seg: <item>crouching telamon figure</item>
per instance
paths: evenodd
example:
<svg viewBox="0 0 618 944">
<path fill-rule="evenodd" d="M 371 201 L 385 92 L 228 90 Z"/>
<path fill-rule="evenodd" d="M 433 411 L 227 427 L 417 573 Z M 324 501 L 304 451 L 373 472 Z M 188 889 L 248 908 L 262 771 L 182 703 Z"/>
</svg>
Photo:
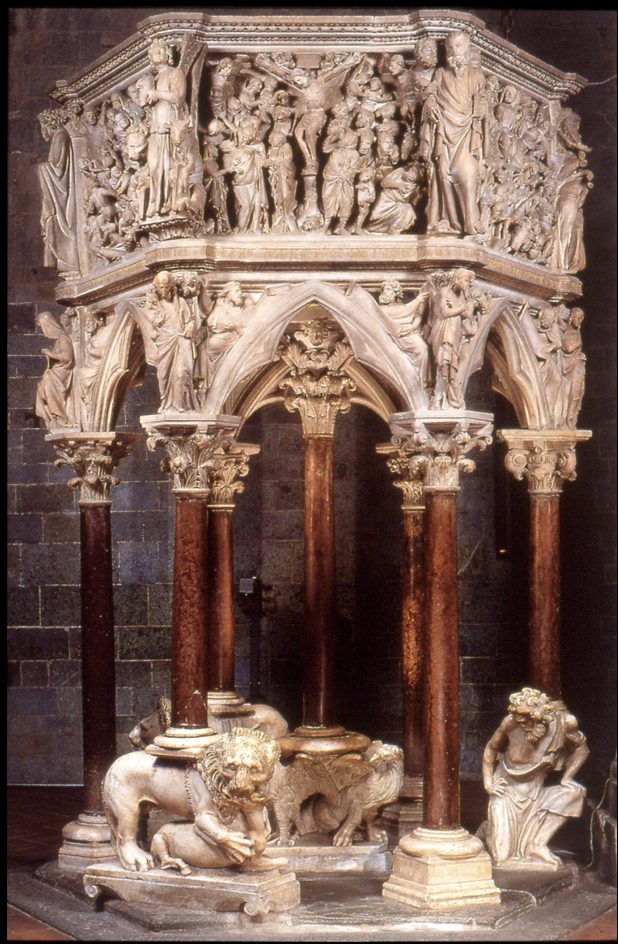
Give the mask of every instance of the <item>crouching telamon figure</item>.
<svg viewBox="0 0 618 944">
<path fill-rule="evenodd" d="M 495 866 L 507 869 L 560 869 L 564 863 L 548 847 L 549 841 L 567 818 L 582 815 L 586 789 L 573 778 L 590 753 L 584 735 L 579 731 L 577 719 L 568 712 L 562 701 L 553 700 L 536 689 L 526 688 L 510 697 L 509 713 L 489 741 L 484 751 L 482 764 L 484 785 L 489 796 L 488 817 L 478 833 L 484 838 Z M 552 772 L 561 772 L 560 782 L 544 785 Z"/>
</svg>

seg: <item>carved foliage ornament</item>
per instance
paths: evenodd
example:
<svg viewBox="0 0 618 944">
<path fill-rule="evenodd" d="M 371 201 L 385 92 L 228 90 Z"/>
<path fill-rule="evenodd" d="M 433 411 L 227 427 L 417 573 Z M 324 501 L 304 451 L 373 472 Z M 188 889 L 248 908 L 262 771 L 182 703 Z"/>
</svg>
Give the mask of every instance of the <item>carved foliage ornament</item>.
<svg viewBox="0 0 618 944">
<path fill-rule="evenodd" d="M 208 496 L 209 503 L 231 505 L 236 493 L 243 491 L 244 485 L 238 480 L 249 473 L 248 457 L 238 443 L 222 434 L 211 435 L 199 433 L 188 435 L 178 435 L 155 433 L 147 437 L 147 448 L 153 452 L 159 445 L 169 453 L 161 462 L 161 471 L 173 473 L 173 491 L 200 493 Z"/>
<path fill-rule="evenodd" d="M 345 370 L 345 366 L 353 357 L 352 347 L 325 321 L 318 320 L 307 323 L 294 333 L 294 339 L 286 334 L 278 350 L 278 356 L 289 368 L 288 373 L 280 383 L 280 388 L 286 391 L 284 403 L 289 412 L 300 412 L 304 435 L 334 435 L 334 426 L 337 413 L 350 410 L 350 395 L 356 388 L 356 384 Z"/>
<path fill-rule="evenodd" d="M 505 459 L 506 468 L 513 473 L 516 479 L 520 480 L 527 479 L 529 491 L 534 494 L 560 494 L 565 480 L 574 480 L 576 476 L 576 454 L 574 446 L 566 446 L 556 449 L 548 448 L 545 444 L 541 443 L 530 447 L 517 447 L 509 449 Z"/>
<path fill-rule="evenodd" d="M 68 440 L 63 444 L 54 444 L 58 456 L 53 465 L 58 468 L 65 464 L 69 465 L 76 475 L 66 483 L 71 488 L 80 488 L 80 502 L 93 502 L 108 501 L 110 486 L 119 484 L 120 480 L 110 472 L 130 451 L 131 444 L 118 441 L 111 443 L 98 442 L 94 439 L 86 443 Z"/>
<path fill-rule="evenodd" d="M 488 423 L 474 429 L 466 428 L 466 422 L 456 422 L 452 430 L 431 430 L 421 421 L 416 421 L 414 431 L 407 437 L 393 436 L 392 443 L 403 455 L 408 456 L 407 463 L 410 474 L 416 476 L 424 475 L 424 488 L 446 490 L 456 490 L 459 486 L 459 473 L 471 473 L 475 467 L 474 461 L 465 457 L 475 446 L 482 450 L 492 443 L 492 425 Z"/>
</svg>

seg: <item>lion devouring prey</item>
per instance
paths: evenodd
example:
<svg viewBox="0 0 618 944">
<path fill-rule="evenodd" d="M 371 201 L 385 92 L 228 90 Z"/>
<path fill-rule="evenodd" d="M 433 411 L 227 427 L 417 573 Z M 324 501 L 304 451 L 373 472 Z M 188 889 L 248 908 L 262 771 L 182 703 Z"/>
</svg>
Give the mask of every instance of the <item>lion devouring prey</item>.
<svg viewBox="0 0 618 944">
<path fill-rule="evenodd" d="M 196 764 L 183 764 L 140 751 L 119 757 L 110 768 L 103 783 L 103 800 L 113 837 L 113 845 L 122 865 L 128 870 L 145 871 L 155 867 L 157 861 L 164 868 L 179 868 L 185 875 L 192 866 L 199 868 L 223 868 L 235 865 L 246 871 L 260 871 L 285 866 L 285 859 L 262 858 L 268 832 L 268 821 L 265 812 L 267 786 L 280 756 L 280 746 L 261 732 L 238 728 L 221 736 L 206 747 Z M 182 817 L 185 822 L 172 822 L 162 827 L 153 838 L 150 854 L 139 848 L 136 837 L 140 808 L 143 802 L 152 803 L 170 813 Z"/>
</svg>

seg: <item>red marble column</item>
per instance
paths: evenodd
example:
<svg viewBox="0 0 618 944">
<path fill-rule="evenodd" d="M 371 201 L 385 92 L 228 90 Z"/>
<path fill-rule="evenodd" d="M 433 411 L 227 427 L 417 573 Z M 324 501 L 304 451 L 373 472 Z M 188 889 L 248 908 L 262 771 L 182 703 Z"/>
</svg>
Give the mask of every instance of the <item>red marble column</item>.
<svg viewBox="0 0 618 944">
<path fill-rule="evenodd" d="M 426 489 L 425 575 L 425 635 L 423 699 L 424 719 L 424 783 L 423 826 L 430 828 L 459 828 L 459 704 L 457 533 L 457 491 Z"/>
<path fill-rule="evenodd" d="M 540 494 L 530 493 L 529 586 L 529 656 L 530 680 L 532 685 L 553 698 L 559 698 L 561 694 L 560 649 L 560 540 L 559 509 L 560 493 Z"/>
<path fill-rule="evenodd" d="M 207 637 L 208 617 L 208 602 L 207 505 L 206 500 L 183 495 L 176 492 L 176 511 L 172 632 L 172 726 L 206 727 L 208 723 L 207 709 L 208 675 Z"/>
<path fill-rule="evenodd" d="M 424 557 L 424 531 L 425 511 L 421 508 L 403 508 L 403 575 L 402 598 L 402 673 L 404 774 L 410 777 L 420 777 L 423 772 L 423 702 L 422 679 L 425 590 Z"/>
<path fill-rule="evenodd" d="M 209 691 L 219 691 L 230 692 L 234 690 L 234 655 L 235 633 L 234 598 L 233 525 L 232 518 L 233 506 L 225 505 L 210 505 L 208 511 L 208 534 L 209 556 L 208 574 L 209 600 Z"/>
<path fill-rule="evenodd" d="M 333 455 L 333 436 L 305 436 L 305 541 L 304 552 L 305 580 L 304 598 L 305 618 L 304 641 L 304 679 L 303 724 L 307 726 L 329 725 L 333 723 L 333 715 L 335 634 L 334 615 L 336 585 L 335 578 L 335 525 Z"/>
<path fill-rule="evenodd" d="M 107 501 L 80 503 L 81 545 L 81 590 L 83 742 L 84 764 L 85 813 L 102 813 L 101 786 L 104 777 L 116 754 L 115 661 L 111 535 L 111 503 Z"/>
</svg>

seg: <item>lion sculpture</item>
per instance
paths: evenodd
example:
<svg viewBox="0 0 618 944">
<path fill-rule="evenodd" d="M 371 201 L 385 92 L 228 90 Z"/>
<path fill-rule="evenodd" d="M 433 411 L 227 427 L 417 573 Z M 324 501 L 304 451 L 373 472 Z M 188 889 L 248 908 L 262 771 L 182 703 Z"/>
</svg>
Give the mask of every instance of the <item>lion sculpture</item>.
<svg viewBox="0 0 618 944">
<path fill-rule="evenodd" d="M 366 839 L 373 842 L 384 842 L 387 838 L 386 833 L 375 826 L 375 821 L 383 807 L 397 799 L 403 780 L 403 753 L 400 748 L 373 740 L 363 755 L 355 753 L 321 759 L 299 755 L 287 766 L 277 764 L 268 789 L 271 796 L 279 830 L 278 845 L 291 845 L 291 831 L 294 826 L 300 836 L 315 833 L 333 834 L 333 846 L 351 845 L 356 830 L 364 824 Z"/>
<path fill-rule="evenodd" d="M 260 871 L 285 867 L 285 860 L 263 857 L 269 826 L 265 809 L 268 783 L 280 758 L 280 746 L 261 732 L 239 728 L 221 735 L 206 747 L 195 763 L 169 762 L 142 750 L 121 756 L 110 767 L 103 784 L 103 802 L 112 833 L 112 843 L 123 868 L 134 871 L 146 871 L 155 867 L 156 861 L 164 868 L 177 868 L 186 875 L 192 868 L 223 868 L 235 865 L 245 871 Z M 167 823 L 153 837 L 150 854 L 139 847 L 136 837 L 141 803 L 154 804 L 184 821 Z"/>
</svg>

